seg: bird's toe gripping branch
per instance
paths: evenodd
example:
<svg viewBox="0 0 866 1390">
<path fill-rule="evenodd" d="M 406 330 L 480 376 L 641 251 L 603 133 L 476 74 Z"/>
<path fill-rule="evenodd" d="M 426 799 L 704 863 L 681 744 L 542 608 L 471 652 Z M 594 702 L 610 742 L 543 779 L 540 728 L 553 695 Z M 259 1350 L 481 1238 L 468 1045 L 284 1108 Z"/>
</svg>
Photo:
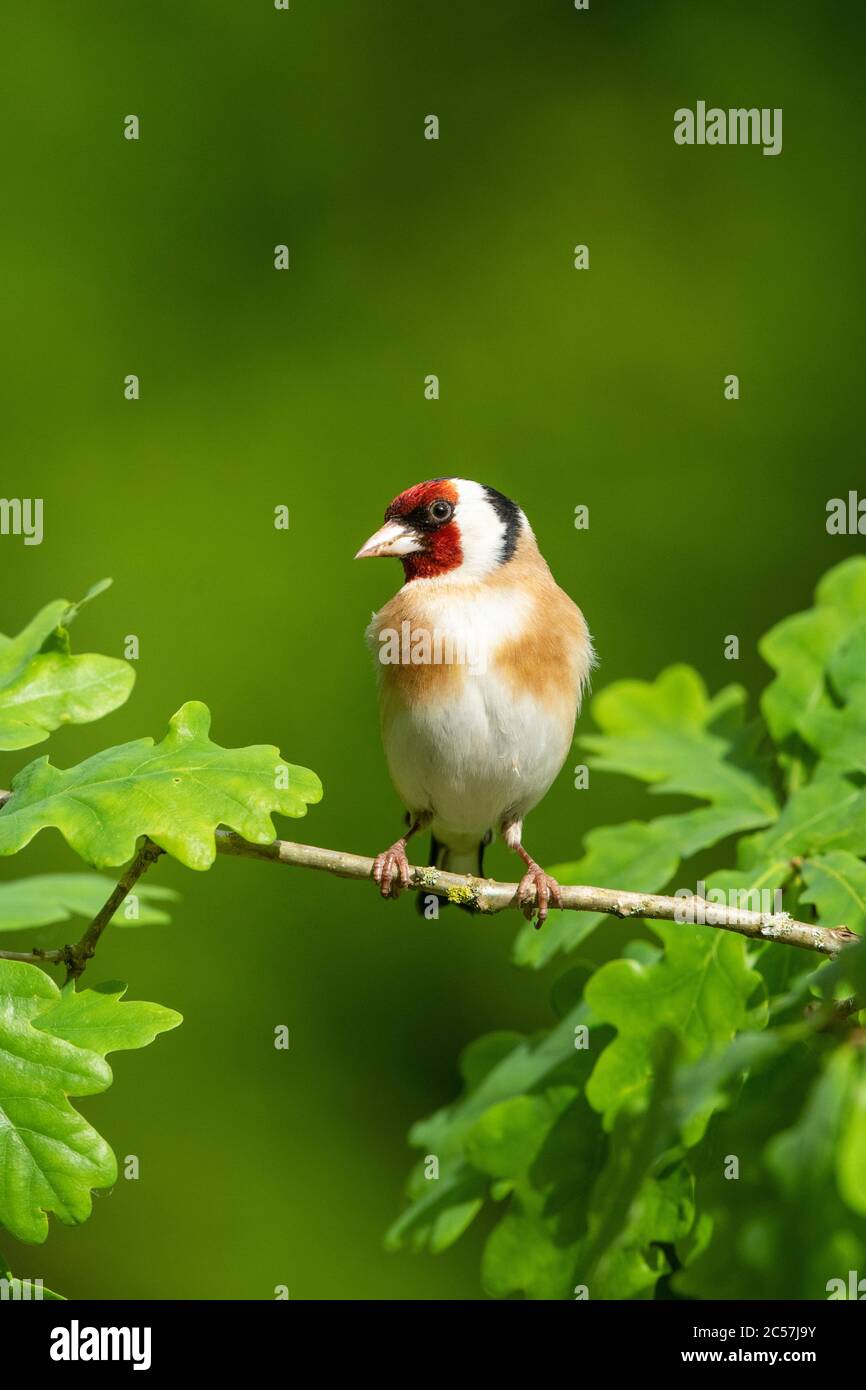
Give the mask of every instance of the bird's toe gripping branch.
<svg viewBox="0 0 866 1390">
<path fill-rule="evenodd" d="M 431 818 L 428 812 L 421 812 L 414 815 L 407 815 L 408 827 L 405 835 L 399 839 L 386 850 L 378 855 L 373 862 L 372 876 L 384 898 L 397 897 L 402 889 L 409 889 L 411 885 L 410 867 L 406 852 L 406 844 L 417 832 L 429 824 Z"/>
<path fill-rule="evenodd" d="M 550 904 L 559 909 L 563 907 L 561 889 L 557 880 L 547 873 L 534 861 L 530 861 L 530 865 L 520 881 L 517 892 L 517 901 L 525 917 L 530 921 L 535 917 L 535 929 L 540 929 L 546 920 Z"/>
<path fill-rule="evenodd" d="M 405 850 L 405 843 L 401 839 L 374 859 L 372 875 L 383 898 L 397 897 L 402 889 L 408 889 L 410 885 L 410 872 L 408 859 Z"/>
</svg>

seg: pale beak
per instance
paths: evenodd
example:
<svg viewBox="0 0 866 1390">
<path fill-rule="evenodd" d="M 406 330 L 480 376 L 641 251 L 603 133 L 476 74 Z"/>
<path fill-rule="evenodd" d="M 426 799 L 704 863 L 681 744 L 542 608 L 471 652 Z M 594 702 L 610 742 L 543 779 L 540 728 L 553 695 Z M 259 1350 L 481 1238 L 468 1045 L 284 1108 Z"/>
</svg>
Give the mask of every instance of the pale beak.
<svg viewBox="0 0 866 1390">
<path fill-rule="evenodd" d="M 389 521 L 369 538 L 355 556 L 356 559 L 392 556 L 402 556 L 418 552 L 421 546 L 415 533 L 412 529 L 396 521 Z"/>
</svg>

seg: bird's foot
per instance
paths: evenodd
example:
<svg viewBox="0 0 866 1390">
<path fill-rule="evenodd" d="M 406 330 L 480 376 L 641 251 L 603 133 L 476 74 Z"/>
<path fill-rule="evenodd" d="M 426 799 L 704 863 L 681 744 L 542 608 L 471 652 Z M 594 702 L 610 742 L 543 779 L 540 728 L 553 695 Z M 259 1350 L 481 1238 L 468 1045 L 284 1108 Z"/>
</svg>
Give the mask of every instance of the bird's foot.
<svg viewBox="0 0 866 1390">
<path fill-rule="evenodd" d="M 536 929 L 540 929 L 546 920 L 550 902 L 557 908 L 562 908 L 561 888 L 557 880 L 548 874 L 533 860 L 527 860 L 528 867 L 518 886 L 517 901 L 525 917 L 531 922 L 534 916 Z"/>
<path fill-rule="evenodd" d="M 376 857 L 373 866 L 373 878 L 377 885 L 383 898 L 398 897 L 401 888 L 410 888 L 409 864 L 405 848 L 405 841 L 399 840 L 388 849 Z"/>
</svg>

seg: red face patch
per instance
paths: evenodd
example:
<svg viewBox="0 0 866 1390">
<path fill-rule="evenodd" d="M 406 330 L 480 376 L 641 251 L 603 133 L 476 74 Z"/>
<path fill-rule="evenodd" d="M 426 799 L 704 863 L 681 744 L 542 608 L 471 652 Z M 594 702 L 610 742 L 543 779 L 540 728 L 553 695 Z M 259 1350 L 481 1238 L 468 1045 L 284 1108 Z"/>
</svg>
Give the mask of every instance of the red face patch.
<svg viewBox="0 0 866 1390">
<path fill-rule="evenodd" d="M 419 552 L 402 557 L 406 580 L 435 577 L 456 569 L 463 561 L 459 527 L 452 516 L 458 500 L 457 490 L 448 479 L 437 479 L 416 485 L 395 498 L 385 513 L 385 520 L 399 520 L 413 529 L 422 548 Z"/>
<path fill-rule="evenodd" d="M 413 486 L 397 496 L 391 503 L 385 513 L 385 520 L 396 518 L 404 519 L 410 514 L 420 510 L 424 510 L 437 499 L 445 500 L 455 507 L 458 501 L 457 490 L 449 479 L 434 479 Z"/>
</svg>

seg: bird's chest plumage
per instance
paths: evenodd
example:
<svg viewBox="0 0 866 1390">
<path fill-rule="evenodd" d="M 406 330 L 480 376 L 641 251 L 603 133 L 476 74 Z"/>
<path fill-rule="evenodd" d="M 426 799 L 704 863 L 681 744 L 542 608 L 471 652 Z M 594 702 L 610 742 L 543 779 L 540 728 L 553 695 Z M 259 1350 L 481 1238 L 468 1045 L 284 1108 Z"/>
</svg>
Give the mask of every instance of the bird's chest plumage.
<svg viewBox="0 0 866 1390">
<path fill-rule="evenodd" d="M 544 794 L 560 768 L 570 742 L 571 730 L 530 696 L 518 697 L 496 672 L 469 672 L 444 696 L 410 704 L 384 695 L 382 727 L 385 750 L 394 783 L 405 804 L 415 810 L 430 810 L 438 827 L 476 838 L 511 815 L 521 819 Z"/>
<path fill-rule="evenodd" d="M 533 594 L 495 588 L 463 595 L 402 592 L 375 617 L 367 635 L 379 659 L 382 735 L 390 771 L 401 799 L 413 811 L 430 810 L 439 837 L 478 836 L 510 817 L 520 818 L 541 799 L 558 772 L 571 744 L 580 680 L 573 670 L 572 651 L 533 637 Z M 520 668 L 527 658 L 532 664 L 530 678 Z"/>
</svg>

